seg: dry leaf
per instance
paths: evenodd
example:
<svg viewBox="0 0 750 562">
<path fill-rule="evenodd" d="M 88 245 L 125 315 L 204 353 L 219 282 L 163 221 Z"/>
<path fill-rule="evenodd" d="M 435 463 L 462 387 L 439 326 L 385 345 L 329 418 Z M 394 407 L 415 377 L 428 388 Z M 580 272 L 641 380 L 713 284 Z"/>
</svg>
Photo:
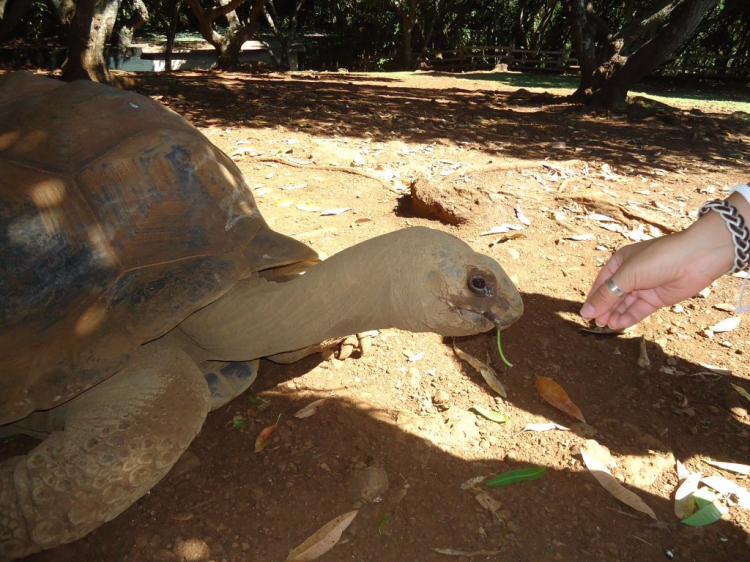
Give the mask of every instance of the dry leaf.
<svg viewBox="0 0 750 562">
<path fill-rule="evenodd" d="M 750 475 L 750 466 L 742 464 L 716 461 L 708 459 L 704 459 L 704 463 L 705 462 L 710 465 L 729 471 L 745 475 Z"/>
<path fill-rule="evenodd" d="M 740 317 L 731 317 L 719 322 L 709 329 L 715 333 L 719 333 L 726 332 L 734 330 L 739 327 L 740 323 Z"/>
<path fill-rule="evenodd" d="M 573 235 L 564 237 L 564 239 L 568 240 L 577 241 L 586 241 L 590 240 L 594 238 L 594 234 L 576 234 L 578 235 Z"/>
<path fill-rule="evenodd" d="M 611 473 L 607 467 L 592 456 L 582 447 L 581 452 L 584 462 L 587 468 L 602 486 L 612 495 L 617 499 L 636 510 L 646 514 L 658 521 L 657 517 L 653 511 L 642 499 L 632 492 L 623 487 Z"/>
<path fill-rule="evenodd" d="M 265 448 L 270 444 L 273 432 L 276 430 L 278 423 L 278 418 L 277 422 L 263 429 L 259 435 L 256 439 L 254 448 L 254 452 L 257 453 L 261 451 Z"/>
<path fill-rule="evenodd" d="M 645 338 L 642 336 L 639 340 L 639 356 L 637 360 L 637 365 L 641 368 L 647 369 L 650 368 L 651 364 L 647 351 L 646 342 Z"/>
<path fill-rule="evenodd" d="M 705 484 L 720 493 L 730 495 L 736 496 L 738 505 L 746 509 L 750 509 L 750 493 L 746 489 L 731 481 L 721 476 L 709 476 L 701 479 L 701 482 Z"/>
<path fill-rule="evenodd" d="M 350 210 L 349 208 L 334 208 L 332 209 L 328 209 L 321 212 L 320 216 L 330 216 L 337 215 L 341 214 Z"/>
<path fill-rule="evenodd" d="M 468 557 L 470 558 L 476 556 L 490 556 L 500 554 L 505 551 L 489 551 L 485 550 L 475 551 L 470 552 L 451 549 L 433 548 L 432 550 L 438 553 L 451 556 L 457 556 Z"/>
<path fill-rule="evenodd" d="M 545 400 L 556 408 L 562 411 L 572 417 L 586 423 L 581 411 L 570 399 L 563 388 L 551 378 L 542 376 L 537 376 L 536 381 L 536 388 L 538 392 Z"/>
<path fill-rule="evenodd" d="M 287 207 L 293 204 L 295 202 L 291 199 L 283 199 L 276 201 L 275 205 L 278 207 Z"/>
<path fill-rule="evenodd" d="M 299 184 L 288 186 L 282 186 L 281 189 L 284 190 L 296 190 L 301 189 L 307 186 L 306 182 L 301 184 Z"/>
<path fill-rule="evenodd" d="M 358 513 L 358 510 L 353 510 L 335 518 L 322 527 L 297 547 L 291 551 L 285 562 L 304 562 L 314 560 L 332 548 L 339 540 L 343 532 L 351 523 Z"/>
<path fill-rule="evenodd" d="M 597 213 L 592 213 L 588 215 L 588 218 L 601 222 L 618 222 L 617 220 L 609 216 Z"/>
<path fill-rule="evenodd" d="M 310 202 L 303 202 L 296 205 L 296 209 L 307 212 L 316 212 L 321 210 L 322 208 Z"/>
<path fill-rule="evenodd" d="M 558 430 L 569 431 L 569 428 L 563 426 L 552 422 L 544 424 L 529 424 L 524 427 L 521 431 L 525 431 L 544 432 L 557 429 Z"/>
<path fill-rule="evenodd" d="M 691 516 L 695 510 L 695 501 L 693 495 L 696 490 L 697 492 L 698 485 L 702 477 L 702 473 L 692 473 L 680 484 L 675 493 L 674 510 L 675 515 L 681 520 Z"/>
<path fill-rule="evenodd" d="M 468 363 L 481 374 L 490 388 L 504 398 L 507 398 L 507 393 L 503 385 L 500 381 L 494 369 L 489 365 L 481 361 L 469 354 L 461 350 L 454 345 L 454 350 L 457 356 Z"/>
<path fill-rule="evenodd" d="M 517 204 L 516 209 L 515 208 L 516 215 L 519 221 L 526 226 L 530 226 L 531 224 L 530 220 L 526 217 L 521 209 L 520 202 L 520 200 Z"/>
<path fill-rule="evenodd" d="M 485 491 L 481 491 L 474 497 L 480 505 L 491 512 L 495 516 L 498 509 L 499 510 L 501 506 L 501 503 L 495 499 Z"/>
<path fill-rule="evenodd" d="M 299 419 L 302 419 L 310 417 L 315 414 L 320 407 L 324 405 L 327 399 L 323 398 L 324 399 L 319 399 L 309 404 L 298 411 L 293 416 Z"/>
</svg>

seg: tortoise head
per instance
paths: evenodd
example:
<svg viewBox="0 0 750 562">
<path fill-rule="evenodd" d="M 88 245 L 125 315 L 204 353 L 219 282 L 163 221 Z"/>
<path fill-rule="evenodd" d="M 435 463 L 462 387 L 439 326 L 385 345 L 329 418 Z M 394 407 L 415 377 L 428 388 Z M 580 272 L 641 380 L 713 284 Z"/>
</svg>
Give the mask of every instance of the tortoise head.
<svg viewBox="0 0 750 562">
<path fill-rule="evenodd" d="M 414 236 L 413 255 L 403 259 L 412 275 L 416 275 L 417 279 L 412 279 L 411 288 L 412 298 L 405 294 L 403 304 L 409 311 L 410 317 L 420 323 L 421 327 L 409 326 L 414 330 L 435 332 L 447 336 L 468 335 L 487 331 L 494 328 L 504 329 L 519 319 L 523 312 L 523 303 L 518 290 L 500 265 L 492 258 L 474 251 L 466 243 L 451 235 L 431 229 L 413 228 L 407 236 Z M 422 285 L 422 290 L 415 286 L 415 282 Z"/>
</svg>

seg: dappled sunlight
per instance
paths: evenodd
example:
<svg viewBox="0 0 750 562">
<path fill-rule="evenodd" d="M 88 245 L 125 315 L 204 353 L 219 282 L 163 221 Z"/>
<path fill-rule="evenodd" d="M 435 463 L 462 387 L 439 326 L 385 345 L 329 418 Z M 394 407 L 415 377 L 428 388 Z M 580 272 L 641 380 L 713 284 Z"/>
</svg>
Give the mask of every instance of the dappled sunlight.
<svg viewBox="0 0 750 562">
<path fill-rule="evenodd" d="M 154 76 L 143 82 L 141 92 L 155 96 L 199 126 L 244 127 L 261 131 L 267 127 L 306 133 L 314 139 L 339 138 L 366 139 L 379 142 L 455 143 L 469 146 L 489 157 L 509 157 L 526 160 L 585 158 L 616 162 L 630 166 L 641 174 L 662 166 L 676 166 L 677 158 L 698 165 L 707 158 L 727 167 L 739 167 L 743 164 L 736 159 L 736 140 L 711 138 L 715 122 L 732 130 L 733 138 L 750 138 L 750 124 L 721 113 L 705 113 L 714 123 L 705 124 L 701 117 L 682 118 L 685 127 L 666 124 L 655 116 L 631 117 L 623 113 L 595 114 L 570 104 L 558 93 L 541 95 L 518 91 L 515 85 L 465 79 L 466 88 L 461 87 L 463 75 L 437 76 L 404 73 L 395 75 L 316 73 L 273 74 L 259 77 L 250 74 L 184 72 L 170 76 Z M 661 162 L 638 159 L 638 149 L 666 152 Z M 434 80 L 451 79 L 455 87 L 432 87 Z M 638 145 L 624 144 L 623 136 L 640 139 Z M 169 94 L 174 89 L 179 99 Z M 566 148 L 555 149 L 561 142 Z"/>
</svg>

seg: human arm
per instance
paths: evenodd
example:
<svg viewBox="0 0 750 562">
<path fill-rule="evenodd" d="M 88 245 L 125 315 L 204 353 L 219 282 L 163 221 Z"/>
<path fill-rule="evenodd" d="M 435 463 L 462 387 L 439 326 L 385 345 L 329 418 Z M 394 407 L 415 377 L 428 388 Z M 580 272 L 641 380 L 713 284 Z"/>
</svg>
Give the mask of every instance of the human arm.
<svg viewBox="0 0 750 562">
<path fill-rule="evenodd" d="M 581 316 L 601 326 L 608 326 L 613 329 L 622 329 L 632 326 L 660 308 L 674 304 L 695 295 L 733 267 L 734 247 L 731 235 L 723 218 L 717 212 L 708 212 L 684 231 L 659 238 L 629 245 L 619 249 L 605 265 L 597 276 L 581 310 Z M 750 220 L 750 204 L 740 193 L 734 193 L 727 199 L 746 220 Z M 611 277 L 625 295 L 618 298 L 604 282 Z"/>
</svg>

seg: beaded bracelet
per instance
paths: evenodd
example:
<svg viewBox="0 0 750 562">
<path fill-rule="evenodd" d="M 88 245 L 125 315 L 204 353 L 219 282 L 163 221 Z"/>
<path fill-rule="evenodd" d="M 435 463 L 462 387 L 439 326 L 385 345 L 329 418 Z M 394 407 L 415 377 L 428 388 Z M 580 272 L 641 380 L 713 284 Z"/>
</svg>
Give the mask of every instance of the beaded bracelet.
<svg viewBox="0 0 750 562">
<path fill-rule="evenodd" d="M 750 261 L 750 232 L 747 227 L 745 221 L 736 208 L 736 207 L 727 201 L 715 200 L 711 200 L 702 205 L 698 212 L 699 217 L 712 210 L 718 213 L 726 223 L 727 228 L 732 236 L 734 247 L 734 266 L 728 273 L 735 273 L 743 270 L 747 268 Z"/>
</svg>

